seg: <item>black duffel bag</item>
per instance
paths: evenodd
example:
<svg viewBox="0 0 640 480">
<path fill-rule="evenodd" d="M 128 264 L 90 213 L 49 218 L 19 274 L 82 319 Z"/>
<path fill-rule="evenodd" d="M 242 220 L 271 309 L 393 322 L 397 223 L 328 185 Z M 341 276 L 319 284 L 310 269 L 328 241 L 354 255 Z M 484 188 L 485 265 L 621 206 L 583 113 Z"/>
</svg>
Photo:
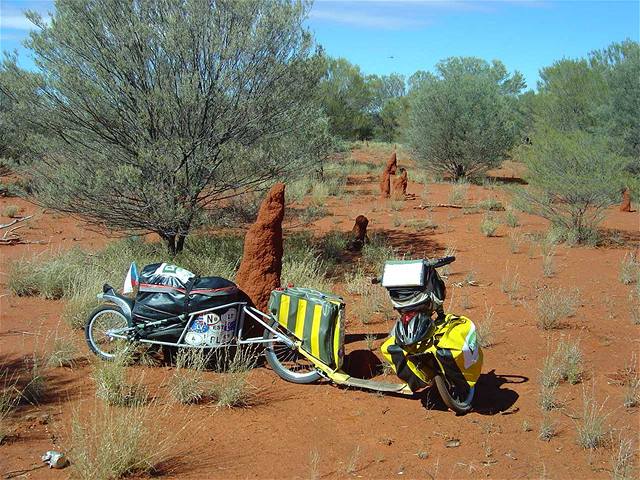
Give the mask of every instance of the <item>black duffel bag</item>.
<svg viewBox="0 0 640 480">
<path fill-rule="evenodd" d="M 139 288 L 133 310 L 134 323 L 162 320 L 235 302 L 244 298 L 237 286 L 232 282 L 220 277 L 199 277 L 189 271 L 168 263 L 158 263 L 145 266 L 139 276 Z"/>
</svg>

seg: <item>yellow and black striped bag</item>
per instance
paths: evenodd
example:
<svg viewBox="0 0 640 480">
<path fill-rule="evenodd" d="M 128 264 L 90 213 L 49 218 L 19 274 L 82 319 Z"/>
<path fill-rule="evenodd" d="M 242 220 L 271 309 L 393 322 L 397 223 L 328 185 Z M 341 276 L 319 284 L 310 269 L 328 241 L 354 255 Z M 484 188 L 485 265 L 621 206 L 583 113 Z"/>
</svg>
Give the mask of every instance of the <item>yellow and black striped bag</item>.
<svg viewBox="0 0 640 480">
<path fill-rule="evenodd" d="M 272 291 L 268 308 L 281 325 L 291 332 L 297 338 L 302 341 L 302 349 L 332 368 L 337 369 L 341 367 L 344 354 L 344 311 L 345 305 L 342 298 L 334 295 L 307 288 L 290 287 Z"/>
</svg>

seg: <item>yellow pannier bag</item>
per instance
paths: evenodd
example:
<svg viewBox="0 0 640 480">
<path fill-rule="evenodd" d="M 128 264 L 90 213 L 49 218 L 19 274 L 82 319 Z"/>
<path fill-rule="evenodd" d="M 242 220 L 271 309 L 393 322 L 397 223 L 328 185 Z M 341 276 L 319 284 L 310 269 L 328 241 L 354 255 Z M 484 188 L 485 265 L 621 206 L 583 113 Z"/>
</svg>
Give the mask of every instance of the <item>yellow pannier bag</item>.
<svg viewBox="0 0 640 480">
<path fill-rule="evenodd" d="M 455 384 L 457 390 L 466 396 L 470 388 L 474 387 L 480 376 L 483 359 L 482 352 L 477 343 L 475 326 L 468 317 L 446 314 L 445 321 L 437 326 L 432 336 L 404 349 L 395 343 L 395 337 L 391 337 L 385 341 L 381 348 L 382 353 L 385 358 L 392 366 L 397 375 L 408 384 L 412 391 L 426 387 L 435 374 L 431 369 L 428 362 L 416 362 L 412 359 L 412 355 L 424 353 L 432 353 L 448 380 Z"/>
<path fill-rule="evenodd" d="M 280 324 L 302 342 L 301 348 L 308 353 L 333 369 L 339 369 L 342 364 L 344 353 L 344 311 L 345 305 L 343 299 L 337 296 L 308 288 L 289 287 L 272 291 L 269 302 L 268 308 Z"/>
</svg>

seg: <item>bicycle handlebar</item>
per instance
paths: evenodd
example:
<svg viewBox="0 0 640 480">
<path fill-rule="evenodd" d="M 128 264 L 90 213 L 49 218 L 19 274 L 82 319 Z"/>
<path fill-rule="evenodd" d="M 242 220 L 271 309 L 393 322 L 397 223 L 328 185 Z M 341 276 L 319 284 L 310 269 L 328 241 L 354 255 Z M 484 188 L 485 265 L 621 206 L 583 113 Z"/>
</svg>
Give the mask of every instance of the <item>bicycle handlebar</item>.
<svg viewBox="0 0 640 480">
<path fill-rule="evenodd" d="M 456 257 L 454 256 L 448 256 L 429 260 L 424 260 L 425 265 L 429 267 L 435 268 L 439 268 L 455 261 Z M 382 277 L 375 277 L 371 279 L 371 284 L 378 284 L 382 282 Z"/>
<path fill-rule="evenodd" d="M 454 256 L 448 256 L 440 258 L 429 260 L 424 262 L 426 265 L 434 268 L 438 268 L 444 266 L 453 262 L 457 258 Z"/>
</svg>

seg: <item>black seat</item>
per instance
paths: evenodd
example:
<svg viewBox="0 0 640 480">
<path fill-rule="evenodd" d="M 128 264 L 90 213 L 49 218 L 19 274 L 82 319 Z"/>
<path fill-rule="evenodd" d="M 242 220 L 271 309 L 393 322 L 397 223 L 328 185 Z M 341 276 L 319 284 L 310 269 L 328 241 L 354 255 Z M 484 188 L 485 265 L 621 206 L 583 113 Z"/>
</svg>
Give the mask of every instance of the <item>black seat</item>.
<svg viewBox="0 0 640 480">
<path fill-rule="evenodd" d="M 128 297 L 117 292 L 113 287 L 108 284 L 105 283 L 103 286 L 103 293 L 105 294 L 112 295 L 126 302 L 130 309 L 133 309 L 134 304 L 134 300 Z"/>
</svg>

